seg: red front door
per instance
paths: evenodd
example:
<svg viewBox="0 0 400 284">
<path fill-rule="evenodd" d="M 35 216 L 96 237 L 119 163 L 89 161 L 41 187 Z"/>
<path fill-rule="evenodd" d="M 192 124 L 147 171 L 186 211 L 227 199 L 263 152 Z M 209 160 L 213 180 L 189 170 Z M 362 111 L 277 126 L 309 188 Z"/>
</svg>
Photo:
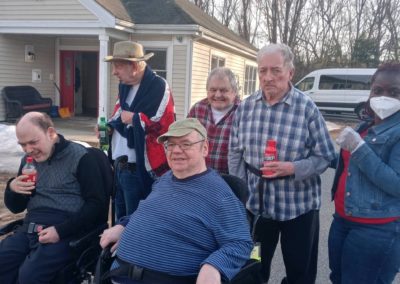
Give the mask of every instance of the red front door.
<svg viewBox="0 0 400 284">
<path fill-rule="evenodd" d="M 60 97 L 60 107 L 68 107 L 71 114 L 75 113 L 74 112 L 74 88 L 75 76 L 74 72 L 75 68 L 74 51 L 61 51 L 60 56 L 60 88 L 61 92 Z"/>
</svg>

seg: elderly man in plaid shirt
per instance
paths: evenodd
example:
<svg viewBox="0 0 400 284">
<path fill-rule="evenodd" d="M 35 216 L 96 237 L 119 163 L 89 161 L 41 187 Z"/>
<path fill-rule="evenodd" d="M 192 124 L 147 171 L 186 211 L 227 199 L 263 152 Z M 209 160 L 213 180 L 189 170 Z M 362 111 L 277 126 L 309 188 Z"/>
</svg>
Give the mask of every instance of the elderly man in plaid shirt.
<svg viewBox="0 0 400 284">
<path fill-rule="evenodd" d="M 208 77 L 206 86 L 207 92 L 207 97 L 195 104 L 189 112 L 188 117 L 197 118 L 206 129 L 209 141 L 209 154 L 206 158 L 206 162 L 207 166 L 212 168 L 221 173 L 228 173 L 227 157 L 230 132 L 235 111 L 240 102 L 237 92 L 237 84 L 235 76 L 231 70 L 227 68 L 220 67 L 212 70 Z"/>
<path fill-rule="evenodd" d="M 236 112 L 231 132 L 228 158 L 229 172 L 246 180 L 250 191 L 247 207 L 255 215 L 260 214 L 255 230 L 256 235 L 261 244 L 261 255 L 265 282 L 269 279 L 271 262 L 280 235 L 282 252 L 287 274 L 282 283 L 310 284 L 316 281 L 319 232 L 319 216 L 321 188 L 320 174 L 324 172 L 336 154 L 324 120 L 316 106 L 306 95 L 294 88 L 290 81 L 294 75 L 293 54 L 289 47 L 283 44 L 272 44 L 261 48 L 257 57 L 260 89 L 240 104 Z M 263 160 L 266 141 L 273 138 L 277 143 L 277 161 L 264 164 Z M 269 171 L 268 175 L 263 175 L 262 171 Z"/>
</svg>

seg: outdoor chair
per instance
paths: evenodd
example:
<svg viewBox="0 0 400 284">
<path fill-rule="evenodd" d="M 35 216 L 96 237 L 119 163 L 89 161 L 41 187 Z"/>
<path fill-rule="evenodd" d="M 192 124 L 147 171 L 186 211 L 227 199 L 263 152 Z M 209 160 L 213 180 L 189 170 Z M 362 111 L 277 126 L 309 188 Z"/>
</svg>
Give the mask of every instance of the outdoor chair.
<svg viewBox="0 0 400 284">
<path fill-rule="evenodd" d="M 29 86 L 7 86 L 2 89 L 2 95 L 4 100 L 6 111 L 6 120 L 11 121 L 17 119 L 27 112 L 34 111 L 44 112 L 49 113 L 51 109 L 52 105 L 52 100 L 49 98 L 43 98 L 36 88 Z"/>
</svg>

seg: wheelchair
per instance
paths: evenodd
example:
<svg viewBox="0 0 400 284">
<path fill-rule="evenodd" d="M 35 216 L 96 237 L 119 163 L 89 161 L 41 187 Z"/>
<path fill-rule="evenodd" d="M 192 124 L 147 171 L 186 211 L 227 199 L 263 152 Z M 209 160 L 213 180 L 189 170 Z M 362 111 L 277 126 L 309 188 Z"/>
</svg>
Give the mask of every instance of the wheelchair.
<svg viewBox="0 0 400 284">
<path fill-rule="evenodd" d="M 236 276 L 229 282 L 221 282 L 224 284 L 259 284 L 263 283 L 261 272 L 262 268 L 260 261 L 255 259 L 249 259 Z M 96 266 L 94 281 L 95 284 L 112 284 L 110 278 L 104 279 L 104 277 L 110 269 L 111 265 L 115 258 L 110 251 L 111 245 L 102 251 L 97 263 Z M 221 174 L 222 177 L 232 190 L 238 199 L 245 205 L 248 199 L 249 195 L 247 184 L 241 179 L 235 176 L 227 174 Z M 249 221 L 251 226 L 251 220 L 252 218 L 251 213 L 247 211 Z"/>
<path fill-rule="evenodd" d="M 91 283 L 95 270 L 97 261 L 102 250 L 99 244 L 99 236 L 108 226 L 107 222 L 108 218 L 108 210 L 101 216 L 98 217 L 101 218 L 101 225 L 99 225 L 91 231 L 83 235 L 78 236 L 69 242 L 69 245 L 73 254 L 73 260 L 65 266 L 62 270 L 58 272 L 56 276 L 51 283 L 56 284 L 66 284 Z M 89 147 L 88 150 L 89 155 L 93 155 L 97 161 L 102 175 L 102 180 L 106 187 L 106 192 L 103 193 L 106 195 L 106 200 L 109 200 L 113 193 L 113 175 L 112 168 L 107 156 L 100 149 Z M 0 229 L 0 236 L 11 233 L 23 224 L 23 220 L 21 219 L 10 223 L 1 228 Z"/>
</svg>

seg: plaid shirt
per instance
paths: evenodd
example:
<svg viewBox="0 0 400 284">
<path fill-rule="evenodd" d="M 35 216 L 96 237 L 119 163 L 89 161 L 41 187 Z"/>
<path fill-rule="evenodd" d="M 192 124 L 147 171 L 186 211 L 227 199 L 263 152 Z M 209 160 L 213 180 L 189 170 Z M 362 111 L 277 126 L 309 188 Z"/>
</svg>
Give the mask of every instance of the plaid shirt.
<svg viewBox="0 0 400 284">
<path fill-rule="evenodd" d="M 282 178 L 270 179 L 263 183 L 263 189 L 264 209 L 263 216 L 280 221 L 291 220 L 314 209 L 320 209 L 321 182 L 319 174 L 323 172 L 336 154 L 324 120 L 316 106 L 308 97 L 292 86 L 287 95 L 278 103 L 272 106 L 267 104 L 260 90 L 241 103 L 236 112 L 231 132 L 229 150 L 229 169 L 230 173 L 245 179 L 249 185 L 250 195 L 247 205 L 248 209 L 255 214 L 259 212 L 259 197 L 257 185 L 260 177 L 246 169 L 245 163 L 249 164 L 258 169 L 262 167 L 265 146 L 268 139 L 276 139 L 277 145 L 278 161 L 292 161 L 295 165 L 295 175 Z"/>
<path fill-rule="evenodd" d="M 229 138 L 234 115 L 236 109 L 240 102 L 239 98 L 235 99 L 234 105 L 230 111 L 215 125 L 211 107 L 208 102 L 207 97 L 194 105 L 189 112 L 188 117 L 197 118 L 206 129 L 209 143 L 209 153 L 206 159 L 206 165 L 221 173 L 228 173 L 228 167 L 227 162 Z"/>
</svg>

